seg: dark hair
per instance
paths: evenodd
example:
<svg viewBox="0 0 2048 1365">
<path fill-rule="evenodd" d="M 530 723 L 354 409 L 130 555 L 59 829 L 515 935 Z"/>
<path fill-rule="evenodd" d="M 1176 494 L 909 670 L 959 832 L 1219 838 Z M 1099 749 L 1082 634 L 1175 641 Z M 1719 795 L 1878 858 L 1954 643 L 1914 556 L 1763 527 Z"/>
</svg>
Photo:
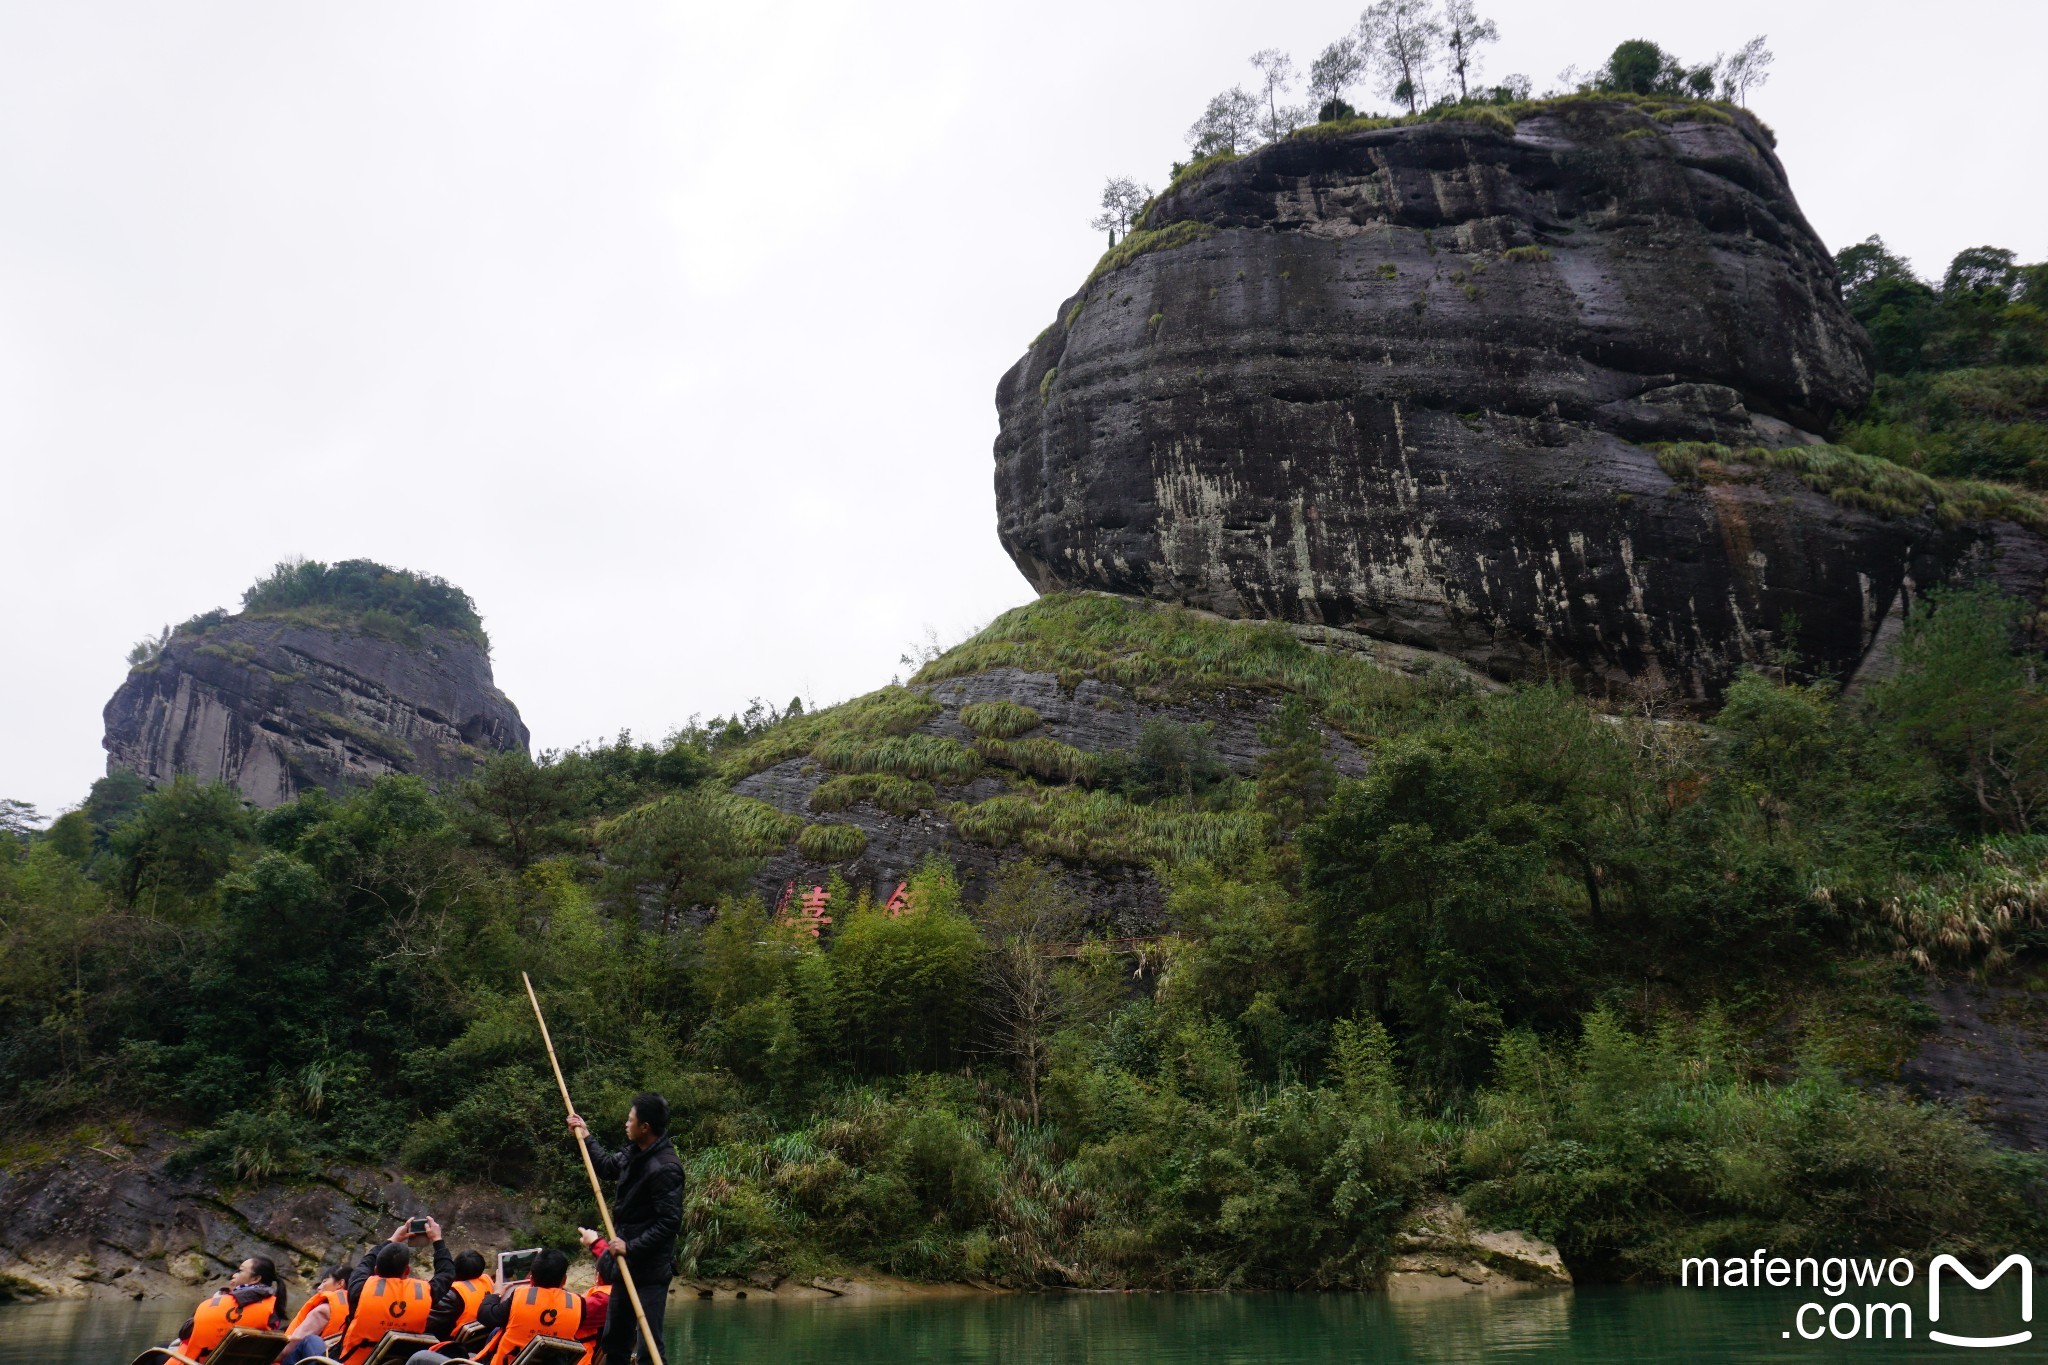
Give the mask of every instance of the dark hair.
<svg viewBox="0 0 2048 1365">
<path fill-rule="evenodd" d="M 633 1098 L 632 1107 L 641 1121 L 651 1127 L 657 1136 L 665 1134 L 669 1119 L 669 1105 L 665 1098 L 658 1093 L 644 1092 Z"/>
<path fill-rule="evenodd" d="M 565 1282 L 569 1267 L 569 1260 L 566 1254 L 557 1249 L 549 1248 L 541 1251 L 532 1264 L 530 1275 L 533 1284 L 542 1288 L 560 1288 Z"/>
<path fill-rule="evenodd" d="M 321 1281 L 337 1281 L 343 1285 L 347 1285 L 351 1272 L 351 1267 L 345 1263 L 340 1263 L 328 1267 L 321 1272 Z"/>
<path fill-rule="evenodd" d="M 474 1279 L 483 1273 L 486 1262 L 482 1254 L 474 1250 L 466 1250 L 455 1257 L 453 1264 L 455 1276 L 458 1280 Z"/>
<path fill-rule="evenodd" d="M 254 1265 L 257 1281 L 269 1288 L 275 1299 L 273 1312 L 276 1316 L 288 1319 L 288 1294 L 281 1281 L 276 1266 L 270 1258 L 263 1256 L 253 1256 L 247 1259 Z"/>
<path fill-rule="evenodd" d="M 412 1259 L 410 1247 L 402 1243 L 392 1242 L 378 1248 L 373 1265 L 376 1274 L 386 1278 L 394 1278 L 404 1276 L 410 1271 Z"/>
</svg>

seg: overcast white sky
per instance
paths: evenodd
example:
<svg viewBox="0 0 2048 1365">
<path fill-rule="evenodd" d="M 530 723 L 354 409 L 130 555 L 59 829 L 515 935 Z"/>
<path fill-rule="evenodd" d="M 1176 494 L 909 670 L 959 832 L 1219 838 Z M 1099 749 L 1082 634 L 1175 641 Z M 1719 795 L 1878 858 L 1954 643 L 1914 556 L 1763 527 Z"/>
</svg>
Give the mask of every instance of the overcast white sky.
<svg viewBox="0 0 2048 1365">
<path fill-rule="evenodd" d="M 1161 184 L 1206 96 L 1252 75 L 1246 56 L 1279 45 L 1303 64 L 1357 17 L 1357 3 L 1046 0 L 1027 6 L 958 3 L 625 3 L 0 0 L 0 533 L 9 583 L 0 668 L 0 793 L 63 809 L 103 771 L 100 715 L 137 637 L 237 596 L 281 557 L 367 557 L 444 575 L 475 596 L 494 639 L 497 677 L 546 748 L 632 730 L 647 737 L 758 695 L 829 702 L 880 685 L 928 624 L 949 642 L 1031 595 L 994 538 L 992 388 L 1102 249 L 1087 223 L 1107 172 Z M 1542 90 L 1566 64 L 1596 65 L 1618 40 L 1644 35 L 1697 60 L 1766 32 L 1778 65 L 1751 105 L 1774 126 L 1803 207 L 1831 248 L 1878 231 L 1930 274 L 1960 248 L 1989 243 L 2048 258 L 2038 57 L 2048 46 L 2048 4 L 2010 3 L 1953 12 L 1901 3 L 1495 1 L 1487 74 L 1528 73 Z"/>
</svg>

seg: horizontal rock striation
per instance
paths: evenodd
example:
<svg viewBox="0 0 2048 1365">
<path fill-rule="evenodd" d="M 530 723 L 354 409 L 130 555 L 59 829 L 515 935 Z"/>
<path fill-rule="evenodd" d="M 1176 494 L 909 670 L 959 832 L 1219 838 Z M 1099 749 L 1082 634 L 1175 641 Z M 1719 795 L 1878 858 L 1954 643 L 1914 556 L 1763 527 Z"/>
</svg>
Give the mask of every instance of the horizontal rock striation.
<svg viewBox="0 0 2048 1365">
<path fill-rule="evenodd" d="M 493 752 L 527 748 L 529 736 L 516 708 L 495 686 L 484 646 L 466 634 L 430 627 L 414 628 L 399 640 L 343 628 L 256 617 L 237 617 L 200 632 L 175 635 L 157 657 L 133 670 L 103 711 L 110 770 L 131 769 L 155 784 L 183 775 L 231 784 L 257 806 L 276 806 L 311 786 L 336 792 L 388 773 L 410 773 L 438 781 L 463 777 Z"/>
<path fill-rule="evenodd" d="M 1793 648 L 1814 671 L 1850 679 L 1895 631 L 1886 629 L 1917 588 L 1989 570 L 2038 596 L 2041 538 L 2011 523 L 1943 525 L 1932 514 L 1885 516 L 1829 499 L 1788 473 L 1675 481 L 1645 444 L 1688 440 L 1777 447 L 1815 443 L 1870 393 L 1869 343 L 1841 305 L 1833 261 L 1799 212 L 1765 130 L 1740 111 L 1672 110 L 1661 120 L 1627 102 L 1577 100 L 1542 107 L 1512 130 L 1458 120 L 1388 128 L 1330 125 L 1211 168 L 1172 188 L 999 384 L 995 480 L 1003 545 L 1038 590 L 1091 588 L 1187 604 L 1234 616 L 1320 624 L 1449 654 L 1499 679 L 1558 675 L 1596 692 L 1639 686 L 1709 701 L 1740 667 Z"/>
</svg>

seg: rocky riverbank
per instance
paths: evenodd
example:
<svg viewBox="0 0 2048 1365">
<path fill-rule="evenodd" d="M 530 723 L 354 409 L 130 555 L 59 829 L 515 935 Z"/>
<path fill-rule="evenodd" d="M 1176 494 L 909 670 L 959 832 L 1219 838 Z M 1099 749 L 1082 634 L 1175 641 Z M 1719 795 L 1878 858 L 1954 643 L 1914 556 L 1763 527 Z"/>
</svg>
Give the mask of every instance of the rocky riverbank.
<svg viewBox="0 0 2048 1365">
<path fill-rule="evenodd" d="M 476 1187 L 439 1184 L 386 1169 L 335 1166 L 309 1182 L 243 1187 L 217 1185 L 201 1172 L 178 1173 L 171 1159 L 178 1142 L 166 1129 L 88 1128 L 15 1150 L 0 1166 L 0 1298 L 118 1298 L 189 1297 L 197 1287 L 223 1279 L 248 1255 L 267 1255 L 303 1286 L 325 1264 L 358 1256 L 404 1217 L 430 1212 L 441 1220 L 452 1247 L 505 1248 L 529 1213 L 515 1198 Z"/>
</svg>

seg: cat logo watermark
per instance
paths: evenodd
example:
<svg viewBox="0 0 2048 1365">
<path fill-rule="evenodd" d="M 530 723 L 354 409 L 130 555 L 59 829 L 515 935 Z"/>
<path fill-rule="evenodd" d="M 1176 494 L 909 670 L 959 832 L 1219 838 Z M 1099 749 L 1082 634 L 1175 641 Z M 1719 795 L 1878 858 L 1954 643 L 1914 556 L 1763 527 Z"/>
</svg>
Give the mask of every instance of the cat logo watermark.
<svg viewBox="0 0 2048 1365">
<path fill-rule="evenodd" d="M 1681 1262 L 1680 1286 L 1727 1288 L 1817 1288 L 1837 1302 L 1806 1302 L 1797 1309 L 1793 1327 L 1780 1335 L 1814 1341 L 1829 1336 L 1839 1341 L 1914 1338 L 1913 1306 L 1905 1302 L 1860 1302 L 1844 1298 L 1850 1289 L 1907 1288 L 1917 1279 L 1917 1267 L 1908 1259 L 1773 1257 L 1760 1248 L 1747 1258 L 1688 1258 Z M 2034 1338 L 2031 1328 L 1994 1336 L 1965 1335 L 1940 1330 L 1943 1271 L 1952 1272 L 1977 1291 L 1990 1289 L 2010 1270 L 2018 1271 L 2020 1320 L 2028 1325 L 2032 1322 L 2034 1266 L 2027 1256 L 2015 1253 L 1980 1278 L 1953 1255 L 1939 1254 L 1928 1267 L 1927 1338 L 1939 1344 L 1971 1348 L 1995 1348 L 2025 1344 Z"/>
<path fill-rule="evenodd" d="M 2034 1267 L 2025 1255 L 2014 1253 L 1981 1279 L 1954 1257 L 1946 1254 L 1935 1257 L 1929 1268 L 1929 1323 L 1937 1322 L 1940 1317 L 1941 1274 L 1944 1268 L 1951 1269 L 1976 1290 L 1986 1290 L 2009 1270 L 2017 1270 L 2021 1289 L 2021 1321 L 2030 1323 L 2032 1319 Z M 1931 1340 L 1953 1346 L 1988 1348 L 2022 1344 L 2032 1339 L 2031 1329 L 1999 1337 L 1976 1337 L 1952 1335 L 1930 1327 L 1928 1335 Z"/>
</svg>

